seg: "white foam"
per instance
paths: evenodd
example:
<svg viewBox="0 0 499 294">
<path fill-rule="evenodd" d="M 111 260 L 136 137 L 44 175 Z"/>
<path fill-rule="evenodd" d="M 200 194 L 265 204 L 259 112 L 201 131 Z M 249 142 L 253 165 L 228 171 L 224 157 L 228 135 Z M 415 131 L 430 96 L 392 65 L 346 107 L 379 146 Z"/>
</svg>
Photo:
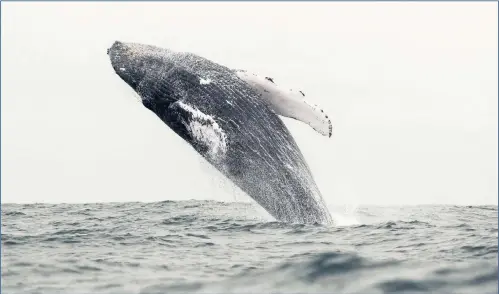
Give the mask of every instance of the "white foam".
<svg viewBox="0 0 499 294">
<path fill-rule="evenodd" d="M 341 214 L 336 213 L 331 215 L 333 219 L 335 226 L 348 226 L 359 225 L 360 223 L 356 216 L 355 215 Z"/>
<path fill-rule="evenodd" d="M 357 210 L 358 206 L 355 204 L 351 204 L 349 205 L 337 206 L 333 206 L 327 205 L 332 217 L 335 226 L 347 226 L 360 225 L 361 221 L 358 218 Z"/>
</svg>

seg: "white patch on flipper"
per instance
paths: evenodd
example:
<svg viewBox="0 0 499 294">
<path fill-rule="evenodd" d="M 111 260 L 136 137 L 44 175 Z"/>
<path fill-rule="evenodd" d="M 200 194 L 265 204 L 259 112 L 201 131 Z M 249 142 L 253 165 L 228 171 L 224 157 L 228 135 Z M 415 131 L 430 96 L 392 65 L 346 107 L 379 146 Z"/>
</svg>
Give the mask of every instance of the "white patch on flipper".
<svg viewBox="0 0 499 294">
<path fill-rule="evenodd" d="M 263 77 L 241 70 L 236 70 L 235 72 L 237 76 L 246 82 L 261 95 L 276 114 L 301 121 L 307 124 L 322 135 L 331 137 L 332 133 L 332 126 L 331 121 L 321 108 L 314 104 L 307 102 L 302 91 L 295 91 L 291 90 L 287 91 L 280 88 L 276 85 L 273 79 L 267 77 Z"/>
<path fill-rule="evenodd" d="M 178 105 L 185 110 L 192 114 L 192 119 L 188 122 L 184 122 L 185 127 L 189 130 L 196 141 L 201 143 L 208 147 L 208 153 L 212 158 L 216 158 L 226 153 L 227 149 L 227 137 L 225 133 L 212 116 L 208 115 L 189 105 L 179 101 Z"/>
<path fill-rule="evenodd" d="M 209 78 L 207 79 L 200 78 L 200 84 L 203 85 L 207 85 L 211 83 L 211 80 Z"/>
</svg>

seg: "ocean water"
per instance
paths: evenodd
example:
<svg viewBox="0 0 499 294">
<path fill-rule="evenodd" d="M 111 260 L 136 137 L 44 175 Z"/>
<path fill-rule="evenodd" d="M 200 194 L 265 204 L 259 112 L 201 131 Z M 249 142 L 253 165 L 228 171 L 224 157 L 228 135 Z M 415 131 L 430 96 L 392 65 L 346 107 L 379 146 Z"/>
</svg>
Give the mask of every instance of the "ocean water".
<svg viewBox="0 0 499 294">
<path fill-rule="evenodd" d="M 288 224 L 272 221 L 254 203 L 203 201 L 178 201 L 180 202 L 84 204 L 2 204 L 2 293 L 474 293 L 498 293 L 498 206 L 463 207 L 455 206 L 361 207 L 349 214 L 332 211 L 337 222 L 335 226 Z"/>
</svg>

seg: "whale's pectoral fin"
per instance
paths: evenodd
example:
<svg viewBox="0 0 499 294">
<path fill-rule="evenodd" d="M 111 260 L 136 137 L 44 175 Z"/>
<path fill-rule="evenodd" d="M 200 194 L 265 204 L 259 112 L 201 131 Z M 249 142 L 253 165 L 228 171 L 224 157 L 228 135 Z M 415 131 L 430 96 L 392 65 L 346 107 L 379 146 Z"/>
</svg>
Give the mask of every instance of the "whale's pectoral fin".
<svg viewBox="0 0 499 294">
<path fill-rule="evenodd" d="M 213 116 L 204 113 L 195 107 L 183 101 L 178 101 L 171 104 L 168 110 L 176 117 L 176 121 L 180 122 L 184 127 L 190 139 L 190 142 L 196 150 L 203 154 L 210 156 L 212 158 L 224 155 L 227 150 L 227 135 Z"/>
<path fill-rule="evenodd" d="M 322 135 L 331 137 L 332 133 L 332 124 L 328 115 L 318 106 L 309 102 L 305 99 L 305 95 L 302 91 L 284 90 L 277 86 L 273 78 L 267 77 L 262 77 L 252 73 L 242 70 L 235 70 L 236 75 L 252 87 L 255 91 L 261 95 L 262 99 L 265 99 L 270 108 L 277 114 L 286 117 L 298 120 L 307 124 Z"/>
</svg>

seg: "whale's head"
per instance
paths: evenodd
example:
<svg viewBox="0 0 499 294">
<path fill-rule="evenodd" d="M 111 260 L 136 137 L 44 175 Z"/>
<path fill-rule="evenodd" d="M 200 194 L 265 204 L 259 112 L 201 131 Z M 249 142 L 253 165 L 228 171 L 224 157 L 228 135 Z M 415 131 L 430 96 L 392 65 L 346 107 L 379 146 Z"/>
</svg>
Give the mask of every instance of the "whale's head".
<svg viewBox="0 0 499 294">
<path fill-rule="evenodd" d="M 140 92 L 139 88 L 146 78 L 153 76 L 157 76 L 166 71 L 173 66 L 172 62 L 167 60 L 165 54 L 165 50 L 154 46 L 135 43 L 128 43 L 117 41 L 116 40 L 111 47 L 107 49 L 107 53 L 110 59 L 112 67 L 118 76 L 137 92 Z"/>
<path fill-rule="evenodd" d="M 186 127 L 179 122 L 181 114 L 179 109 L 171 106 L 178 101 L 182 94 L 189 85 L 182 85 L 181 81 L 185 81 L 185 73 L 180 66 L 174 52 L 170 50 L 148 45 L 133 43 L 128 43 L 116 41 L 107 51 L 112 66 L 116 74 L 134 90 L 140 98 L 142 105 L 153 112 L 159 117 L 178 134 L 184 139 L 189 140 L 189 136 Z"/>
</svg>

